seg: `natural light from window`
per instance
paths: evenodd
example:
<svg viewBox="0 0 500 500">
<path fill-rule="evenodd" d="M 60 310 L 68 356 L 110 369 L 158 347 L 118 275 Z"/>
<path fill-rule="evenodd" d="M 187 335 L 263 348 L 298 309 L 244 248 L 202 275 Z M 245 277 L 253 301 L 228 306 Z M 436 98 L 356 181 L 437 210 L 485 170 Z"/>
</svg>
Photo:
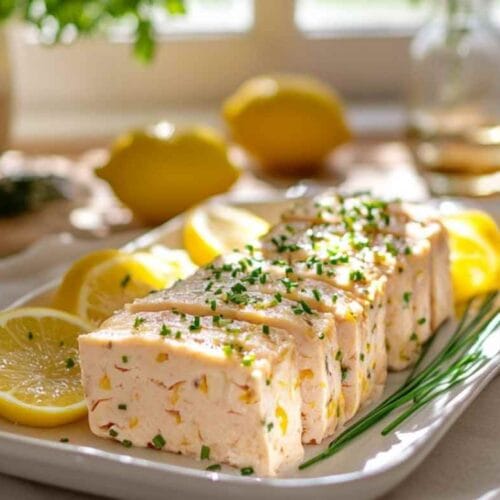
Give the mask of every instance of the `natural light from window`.
<svg viewBox="0 0 500 500">
<path fill-rule="evenodd" d="M 415 31 L 431 14 L 434 1 L 429 0 L 296 0 L 295 22 L 299 29 L 305 32 L 319 34 L 323 32 L 330 35 L 357 34 L 372 34 L 377 35 L 406 34 Z M 500 27 L 500 0 L 492 0 L 493 21 Z"/>
<path fill-rule="evenodd" d="M 186 10 L 186 15 L 170 16 L 162 9 L 159 9 L 157 18 L 156 27 L 159 33 L 168 35 L 172 34 L 195 33 L 200 34 L 223 33 L 235 33 L 249 31 L 253 25 L 253 0 L 185 0 Z"/>
</svg>

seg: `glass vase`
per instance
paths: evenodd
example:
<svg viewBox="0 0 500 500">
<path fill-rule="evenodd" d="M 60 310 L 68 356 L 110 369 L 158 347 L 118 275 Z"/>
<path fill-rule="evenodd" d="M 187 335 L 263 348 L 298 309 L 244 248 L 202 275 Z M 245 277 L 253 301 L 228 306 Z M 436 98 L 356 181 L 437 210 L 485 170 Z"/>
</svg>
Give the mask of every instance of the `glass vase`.
<svg viewBox="0 0 500 500">
<path fill-rule="evenodd" d="M 431 191 L 438 195 L 456 195 L 473 196 L 494 194 L 500 192 L 500 39 L 489 17 L 491 4 L 490 0 L 434 0 L 434 10 L 428 22 L 417 34 L 411 45 L 411 76 L 408 136 L 410 147 L 418 167 L 427 180 Z"/>
</svg>

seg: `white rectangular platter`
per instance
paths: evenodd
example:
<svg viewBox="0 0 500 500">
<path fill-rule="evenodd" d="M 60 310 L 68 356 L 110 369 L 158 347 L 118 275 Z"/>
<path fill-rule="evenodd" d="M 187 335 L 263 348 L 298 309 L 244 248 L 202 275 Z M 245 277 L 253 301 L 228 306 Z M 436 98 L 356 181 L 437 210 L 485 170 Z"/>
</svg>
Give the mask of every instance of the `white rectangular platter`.
<svg viewBox="0 0 500 500">
<path fill-rule="evenodd" d="M 393 432 L 386 436 L 379 434 L 387 421 L 382 422 L 355 440 L 335 456 L 303 471 L 297 470 L 279 478 L 241 477 L 238 472 L 226 466 L 219 472 L 208 472 L 204 470 L 206 464 L 181 456 L 148 449 L 126 449 L 116 442 L 100 439 L 91 435 L 86 420 L 54 429 L 37 429 L 14 425 L 0 418 L 0 471 L 33 480 L 101 495 L 130 499 L 170 499 L 212 498 L 249 499 L 262 498 L 302 500 L 305 495 L 315 500 L 351 498 L 355 500 L 378 497 L 392 488 L 416 468 L 498 371 L 500 366 L 500 330 L 491 337 L 488 345 L 490 361 L 466 383 L 458 385 L 449 393 L 437 398 Z M 173 248 L 181 248 L 182 215 L 126 245 L 125 249 L 134 250 L 160 243 Z M 57 283 L 52 283 L 18 300 L 13 306 L 32 305 L 50 305 L 51 296 Z M 274 223 L 287 202 L 266 202 L 242 205 Z M 454 321 L 449 321 L 439 332 L 429 354 L 439 350 L 451 333 Z M 384 396 L 389 395 L 400 385 L 408 374 L 390 374 Z M 312 456 L 327 446 L 326 442 L 320 445 L 307 447 L 306 458 Z M 69 438 L 69 443 L 61 443 L 60 438 Z"/>
</svg>

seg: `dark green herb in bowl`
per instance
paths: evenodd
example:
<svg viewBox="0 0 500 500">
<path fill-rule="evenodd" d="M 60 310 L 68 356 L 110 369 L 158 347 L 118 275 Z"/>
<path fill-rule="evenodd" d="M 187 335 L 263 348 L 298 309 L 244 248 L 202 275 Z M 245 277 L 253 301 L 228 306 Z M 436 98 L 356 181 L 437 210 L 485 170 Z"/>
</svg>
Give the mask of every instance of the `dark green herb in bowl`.
<svg viewBox="0 0 500 500">
<path fill-rule="evenodd" d="M 54 176 L 19 175 L 0 178 L 0 217 L 5 217 L 18 215 L 25 212 L 37 210 L 47 203 L 53 201 L 67 198 L 66 194 L 68 187 L 68 181 L 62 177 Z"/>
</svg>

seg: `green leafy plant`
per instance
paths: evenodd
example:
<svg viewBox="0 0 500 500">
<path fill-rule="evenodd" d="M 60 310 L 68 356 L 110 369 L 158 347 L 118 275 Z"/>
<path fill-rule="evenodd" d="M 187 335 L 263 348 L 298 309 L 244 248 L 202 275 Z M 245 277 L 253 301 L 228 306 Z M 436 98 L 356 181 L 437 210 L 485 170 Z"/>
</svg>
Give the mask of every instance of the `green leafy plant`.
<svg viewBox="0 0 500 500">
<path fill-rule="evenodd" d="M 42 41 L 50 44 L 59 42 L 64 39 L 65 33 L 72 33 L 79 37 L 91 35 L 95 33 L 104 31 L 113 24 L 127 20 L 134 25 L 134 52 L 137 58 L 144 62 L 150 61 L 154 56 L 156 36 L 153 19 L 158 9 L 164 9 L 168 14 L 174 16 L 186 14 L 186 7 L 185 0 L 0 0 L 0 20 L 5 20 L 17 17 L 36 27 L 42 35 L 50 31 L 50 36 L 46 37 L 41 36 Z"/>
</svg>

